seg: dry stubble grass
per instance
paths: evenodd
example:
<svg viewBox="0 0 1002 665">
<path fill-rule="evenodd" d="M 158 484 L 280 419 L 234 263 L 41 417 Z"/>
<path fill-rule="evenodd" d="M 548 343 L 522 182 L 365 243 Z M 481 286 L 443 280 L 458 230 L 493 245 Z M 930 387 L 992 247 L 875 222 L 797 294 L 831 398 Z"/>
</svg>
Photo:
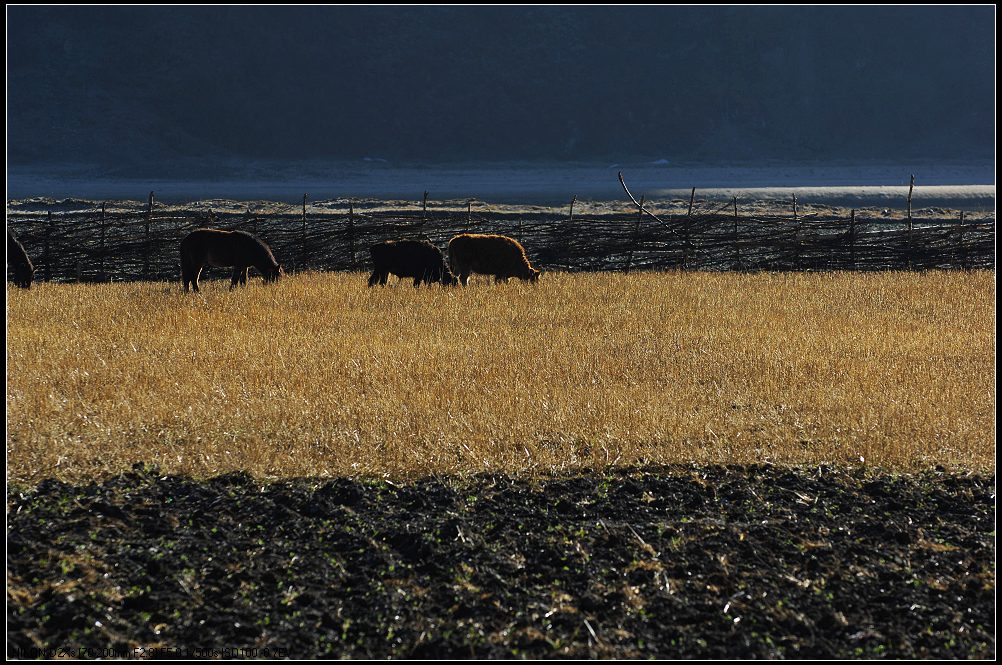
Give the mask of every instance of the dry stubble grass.
<svg viewBox="0 0 1002 665">
<path fill-rule="evenodd" d="M 207 284 L 201 296 L 183 294 L 175 284 L 37 285 L 27 292 L 8 290 L 7 450 L 9 480 L 31 482 L 50 476 L 71 479 L 115 473 L 140 460 L 158 463 L 164 471 L 205 475 L 240 469 L 264 476 L 355 474 L 413 475 L 490 470 L 525 472 L 633 462 L 697 462 L 859 463 L 906 469 L 935 464 L 994 471 L 994 272 L 854 274 L 546 274 L 538 286 L 479 283 L 467 289 L 394 287 L 367 289 L 362 274 L 306 274 L 229 293 L 221 282 Z"/>
</svg>

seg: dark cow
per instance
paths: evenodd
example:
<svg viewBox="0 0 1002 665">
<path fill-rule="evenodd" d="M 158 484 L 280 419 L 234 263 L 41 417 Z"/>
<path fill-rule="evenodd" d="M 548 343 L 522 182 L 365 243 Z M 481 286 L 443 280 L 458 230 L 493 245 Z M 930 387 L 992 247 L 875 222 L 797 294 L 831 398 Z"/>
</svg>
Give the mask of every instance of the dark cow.
<svg viewBox="0 0 1002 665">
<path fill-rule="evenodd" d="M 376 284 L 386 285 L 390 273 L 402 278 L 413 278 L 415 288 L 423 282 L 427 284 L 438 282 L 444 285 L 454 285 L 458 282 L 447 265 L 442 251 L 430 242 L 413 240 L 389 240 L 372 246 L 370 250 L 373 264 L 373 271 L 367 284 L 371 287 Z"/>
<path fill-rule="evenodd" d="M 452 238 L 449 243 L 449 260 L 451 268 L 464 286 L 468 284 L 470 273 L 493 275 L 496 282 L 506 281 L 512 277 L 535 283 L 540 275 L 540 271 L 532 267 L 522 245 L 515 239 L 503 235 L 461 234 Z"/>
<path fill-rule="evenodd" d="M 195 292 L 199 292 L 198 281 L 201 272 L 205 265 L 217 267 L 232 267 L 231 289 L 240 284 L 246 284 L 248 267 L 254 267 L 263 275 L 265 283 L 277 281 L 284 273 L 282 266 L 278 263 L 268 245 L 253 235 L 242 231 L 230 231 L 214 229 L 199 229 L 190 233 L 182 240 L 180 248 L 181 254 L 182 280 L 186 292 L 191 284 Z"/>
<path fill-rule="evenodd" d="M 9 267 L 13 267 L 13 283 L 20 288 L 30 288 L 33 280 L 35 269 L 26 251 L 23 246 L 10 229 L 7 229 L 7 263 Z"/>
</svg>

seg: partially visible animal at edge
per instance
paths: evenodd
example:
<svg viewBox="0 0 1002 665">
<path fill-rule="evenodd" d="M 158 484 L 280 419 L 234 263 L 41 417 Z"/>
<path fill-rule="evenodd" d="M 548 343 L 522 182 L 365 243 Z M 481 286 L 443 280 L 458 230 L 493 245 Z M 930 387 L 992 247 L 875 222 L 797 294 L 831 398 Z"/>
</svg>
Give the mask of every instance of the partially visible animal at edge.
<svg viewBox="0 0 1002 665">
<path fill-rule="evenodd" d="M 199 291 L 198 279 L 205 265 L 216 267 L 233 267 L 230 289 L 235 288 L 238 283 L 246 286 L 248 267 L 254 267 L 262 274 L 265 283 L 277 281 L 284 273 L 284 269 L 278 262 L 268 245 L 255 236 L 244 231 L 230 231 L 215 229 L 198 229 L 188 234 L 180 244 L 182 280 L 186 293 L 191 285 L 195 293 Z"/>
<path fill-rule="evenodd" d="M 429 241 L 407 240 L 388 240 L 372 246 L 370 252 L 373 264 L 373 271 L 368 281 L 369 288 L 376 284 L 385 285 L 391 273 L 401 278 L 412 278 L 414 286 L 418 287 L 423 282 L 428 285 L 438 281 L 444 285 L 457 285 L 457 280 L 447 265 L 443 252 Z"/>
<path fill-rule="evenodd" d="M 461 234 L 452 238 L 449 243 L 449 262 L 453 272 L 464 286 L 468 285 L 470 275 L 474 273 L 495 276 L 495 283 L 504 282 L 513 277 L 534 283 L 538 281 L 541 271 L 533 268 L 522 245 L 515 239 L 500 235 L 470 234 Z"/>
<path fill-rule="evenodd" d="M 7 263 L 8 267 L 13 267 L 13 283 L 18 287 L 27 289 L 31 287 L 35 271 L 34 267 L 26 251 L 21 243 L 14 234 L 12 230 L 7 229 Z"/>
</svg>

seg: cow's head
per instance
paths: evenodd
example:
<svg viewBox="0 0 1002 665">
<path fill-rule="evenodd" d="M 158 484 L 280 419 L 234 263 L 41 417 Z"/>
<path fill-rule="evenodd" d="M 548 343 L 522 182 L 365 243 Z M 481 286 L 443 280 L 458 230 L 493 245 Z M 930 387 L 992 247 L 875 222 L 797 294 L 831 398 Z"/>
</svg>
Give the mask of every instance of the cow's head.
<svg viewBox="0 0 1002 665">
<path fill-rule="evenodd" d="M 20 265 L 15 268 L 14 281 L 16 286 L 23 288 L 30 288 L 35 274 L 35 268 L 30 265 Z"/>
<path fill-rule="evenodd" d="M 277 282 L 285 274 L 283 266 L 280 264 L 278 264 L 266 272 L 264 276 L 264 280 L 266 283 Z"/>
<path fill-rule="evenodd" d="M 450 269 L 444 258 L 443 259 L 438 270 L 439 274 L 435 277 L 442 285 L 449 286 L 454 286 L 458 285 L 458 279 Z"/>
</svg>

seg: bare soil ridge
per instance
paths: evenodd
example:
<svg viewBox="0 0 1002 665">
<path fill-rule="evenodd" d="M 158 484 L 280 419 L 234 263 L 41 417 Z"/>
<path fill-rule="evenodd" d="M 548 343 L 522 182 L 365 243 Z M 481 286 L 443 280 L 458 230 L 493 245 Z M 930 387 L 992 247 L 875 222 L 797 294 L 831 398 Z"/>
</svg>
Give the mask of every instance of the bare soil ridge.
<svg viewBox="0 0 1002 665">
<path fill-rule="evenodd" d="M 132 471 L 99 483 L 72 485 L 52 481 L 8 494 L 8 657 L 66 645 L 96 649 L 159 646 L 184 650 L 247 647 L 285 649 L 291 657 L 424 657 L 985 658 L 994 658 L 995 477 L 937 471 L 898 475 L 834 467 L 714 466 L 641 467 L 529 479 L 497 475 L 434 478 L 403 484 L 357 479 L 299 479 L 267 483 L 240 472 L 199 482 L 139 464 Z"/>
</svg>

